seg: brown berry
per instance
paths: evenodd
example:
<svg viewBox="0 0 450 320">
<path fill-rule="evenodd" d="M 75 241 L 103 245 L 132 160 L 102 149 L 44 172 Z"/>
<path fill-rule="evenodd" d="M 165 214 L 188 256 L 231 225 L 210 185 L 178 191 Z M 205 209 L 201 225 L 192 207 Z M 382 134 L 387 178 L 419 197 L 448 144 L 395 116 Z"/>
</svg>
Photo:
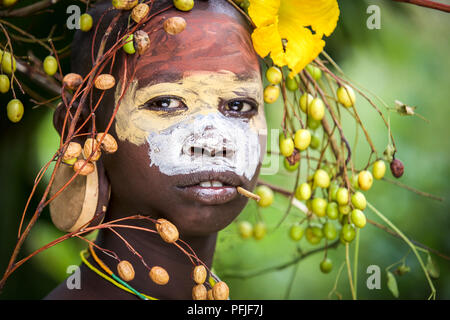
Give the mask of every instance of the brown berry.
<svg viewBox="0 0 450 320">
<path fill-rule="evenodd" d="M 212 289 L 209 289 L 207 292 L 207 299 L 210 300 L 214 300 L 214 298 L 213 294 Z"/>
<path fill-rule="evenodd" d="M 139 30 L 134 33 L 133 39 L 134 43 L 134 47 L 136 48 L 139 55 L 143 55 L 147 50 L 150 46 L 150 39 L 148 35 L 145 31 Z"/>
<path fill-rule="evenodd" d="M 131 14 L 131 18 L 137 23 L 139 23 L 142 19 L 146 18 L 150 10 L 149 6 L 147 4 L 141 3 L 134 7 Z"/>
<path fill-rule="evenodd" d="M 63 160 L 66 161 L 70 159 L 76 158 L 81 154 L 82 150 L 82 148 L 80 144 L 76 142 L 70 142 L 63 156 Z"/>
<path fill-rule="evenodd" d="M 81 76 L 81 75 L 74 73 L 70 73 L 66 75 L 65 75 L 63 79 L 63 83 L 67 88 L 71 90 L 75 90 L 82 84 L 83 80 L 83 79 Z"/>
<path fill-rule="evenodd" d="M 90 161 L 96 161 L 100 158 L 101 154 L 100 147 L 98 142 L 92 138 L 88 138 L 85 142 L 83 150 L 85 159 L 88 159 L 91 155 L 92 153 L 92 157 L 90 159 Z"/>
<path fill-rule="evenodd" d="M 177 228 L 172 223 L 165 219 L 158 219 L 156 224 L 156 228 L 158 232 L 164 241 L 169 243 L 173 243 L 178 240 L 179 236 L 179 233 Z"/>
<path fill-rule="evenodd" d="M 203 284 L 206 280 L 207 276 L 207 272 L 206 268 L 202 265 L 199 265 L 194 268 L 192 276 L 194 281 L 198 284 Z"/>
<path fill-rule="evenodd" d="M 103 138 L 103 141 L 101 143 L 101 148 L 107 153 L 113 153 L 117 151 L 118 147 L 118 145 L 114 137 L 108 133 L 103 137 L 104 133 L 97 133 L 96 140 L 99 144 L 102 138 Z"/>
<path fill-rule="evenodd" d="M 390 168 L 392 173 L 394 177 L 399 178 L 403 175 L 404 171 L 404 167 L 403 163 L 399 160 L 398 159 L 394 159 L 390 164 Z"/>
<path fill-rule="evenodd" d="M 115 85 L 115 79 L 112 75 L 108 74 L 102 74 L 98 76 L 97 76 L 94 83 L 95 87 L 100 90 L 107 90 L 113 88 Z"/>
<path fill-rule="evenodd" d="M 117 266 L 118 275 L 119 275 L 121 279 L 128 282 L 134 279 L 135 275 L 134 269 L 131 263 L 125 260 L 121 260 Z"/>
<path fill-rule="evenodd" d="M 206 287 L 202 284 L 197 284 L 199 285 L 194 286 L 192 292 L 193 301 L 194 300 L 206 300 L 207 298 L 207 291 Z"/>
<path fill-rule="evenodd" d="M 150 270 L 149 275 L 152 281 L 159 285 L 164 285 L 168 283 L 170 278 L 168 273 L 167 272 L 164 268 L 157 266 L 155 266 Z"/>
<path fill-rule="evenodd" d="M 79 172 L 80 175 L 88 175 L 94 172 L 95 168 L 93 163 L 89 162 L 88 161 L 85 166 L 84 163 L 86 162 L 86 160 L 80 159 L 81 160 L 77 160 L 73 165 L 73 168 L 75 172 Z"/>
<path fill-rule="evenodd" d="M 213 286 L 212 290 L 214 299 L 217 300 L 227 300 L 229 296 L 229 289 L 225 282 L 221 281 L 222 282 L 218 282 Z"/>
<path fill-rule="evenodd" d="M 182 32 L 186 27 L 186 20 L 181 17 L 172 17 L 170 18 L 165 20 L 163 25 L 164 29 L 167 33 L 171 35 L 175 35 Z"/>
</svg>

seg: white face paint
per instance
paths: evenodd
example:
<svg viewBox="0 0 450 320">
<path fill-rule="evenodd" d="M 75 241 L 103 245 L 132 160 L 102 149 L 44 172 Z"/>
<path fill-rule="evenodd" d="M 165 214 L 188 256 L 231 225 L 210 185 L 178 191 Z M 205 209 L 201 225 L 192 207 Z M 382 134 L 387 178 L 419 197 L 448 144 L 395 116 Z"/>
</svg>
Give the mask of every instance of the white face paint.
<svg viewBox="0 0 450 320">
<path fill-rule="evenodd" d="M 147 142 L 149 146 L 150 166 L 157 166 L 163 174 L 170 175 L 187 174 L 204 171 L 226 172 L 231 171 L 250 180 L 254 177 L 256 170 L 264 155 L 267 132 L 263 107 L 262 84 L 259 74 L 250 80 L 239 80 L 234 73 L 226 71 L 199 73 L 187 75 L 183 80 L 170 83 L 160 83 L 136 90 L 137 83 L 133 83 L 125 94 L 118 111 L 115 126 L 119 140 L 127 140 L 137 145 Z M 251 98 L 258 102 L 258 113 L 251 118 L 226 116 L 219 111 L 219 103 L 239 98 Z M 139 107 L 151 99 L 165 95 L 177 96 L 185 102 L 188 109 L 184 112 L 172 114 Z M 116 100 L 120 92 L 120 86 L 116 87 Z"/>
<path fill-rule="evenodd" d="M 249 123 L 243 120 L 226 117 L 219 112 L 203 115 L 198 115 L 174 125 L 158 133 L 153 131 L 147 138 L 150 148 L 150 165 L 157 165 L 161 172 L 167 175 L 187 174 L 204 171 L 211 171 L 220 172 L 231 171 L 250 180 L 252 179 L 258 165 L 261 153 L 258 134 L 250 127 Z"/>
</svg>

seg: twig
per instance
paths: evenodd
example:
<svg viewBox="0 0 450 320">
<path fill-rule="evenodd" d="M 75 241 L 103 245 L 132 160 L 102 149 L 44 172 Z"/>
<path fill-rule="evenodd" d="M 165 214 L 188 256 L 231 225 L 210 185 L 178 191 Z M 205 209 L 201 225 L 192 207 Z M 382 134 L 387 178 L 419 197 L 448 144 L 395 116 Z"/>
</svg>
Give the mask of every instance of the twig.
<svg viewBox="0 0 450 320">
<path fill-rule="evenodd" d="M 388 179 L 384 177 L 382 180 L 389 183 L 393 184 L 406 189 L 415 193 L 419 195 L 433 199 L 439 201 L 444 201 L 444 198 L 418 190 L 411 187 L 398 181 Z"/>
<path fill-rule="evenodd" d="M 399 2 L 413 4 L 419 6 L 428 8 L 442 11 L 446 12 L 450 12 L 450 5 L 428 0 L 394 0 L 392 1 Z"/>
<path fill-rule="evenodd" d="M 220 275 L 224 278 L 226 277 L 229 278 L 234 278 L 245 279 L 253 277 L 267 273 L 275 271 L 282 270 L 296 264 L 301 260 L 311 255 L 322 251 L 326 249 L 330 249 L 335 248 L 340 244 L 340 240 L 335 240 L 332 244 L 314 249 L 304 253 L 300 253 L 300 255 L 296 257 L 292 260 L 280 265 L 271 267 L 256 271 L 249 272 L 235 273 L 223 273 Z"/>
<path fill-rule="evenodd" d="M 6 10 L 0 11 L 0 17 L 22 17 L 30 15 L 35 13 L 41 10 L 51 6 L 57 3 L 60 0 L 43 0 L 35 3 L 25 7 L 20 8 L 13 10 Z"/>
</svg>

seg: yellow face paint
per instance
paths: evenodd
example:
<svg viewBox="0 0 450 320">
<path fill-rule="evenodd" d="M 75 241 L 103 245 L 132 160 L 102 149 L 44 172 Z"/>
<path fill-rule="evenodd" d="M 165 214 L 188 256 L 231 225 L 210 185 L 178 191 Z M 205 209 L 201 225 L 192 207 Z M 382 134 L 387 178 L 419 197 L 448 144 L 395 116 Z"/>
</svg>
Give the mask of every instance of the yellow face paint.
<svg viewBox="0 0 450 320">
<path fill-rule="evenodd" d="M 261 162 L 265 149 L 266 125 L 263 107 L 262 83 L 259 75 L 255 75 L 252 79 L 242 80 L 238 79 L 235 74 L 227 71 L 216 72 L 195 73 L 185 76 L 181 81 L 159 83 L 138 89 L 138 82 L 132 83 L 123 98 L 116 117 L 116 131 L 119 139 L 128 141 L 136 145 L 141 145 L 148 142 L 150 146 L 150 165 L 157 165 L 163 173 L 170 175 L 194 172 L 200 164 L 202 170 L 210 170 L 221 171 L 232 170 L 249 178 L 253 176 L 257 164 Z M 186 156 L 185 162 L 179 161 L 188 140 L 192 144 L 200 143 L 204 148 L 211 144 L 216 148 L 220 148 L 220 140 L 227 141 L 227 148 L 235 149 L 236 154 L 235 159 L 202 159 L 202 163 L 194 162 Z M 243 99 L 250 98 L 258 102 L 258 113 L 249 119 L 224 116 L 219 110 L 220 102 L 239 98 Z M 140 107 L 146 102 L 156 97 L 168 95 L 178 97 L 187 105 L 187 110 L 171 114 L 166 112 L 154 111 Z M 213 128 L 207 139 L 201 137 L 207 128 Z M 120 85 L 116 90 L 116 103 L 121 91 Z M 199 141 L 195 142 L 192 137 L 194 132 Z M 169 143 L 171 150 L 165 150 Z"/>
</svg>

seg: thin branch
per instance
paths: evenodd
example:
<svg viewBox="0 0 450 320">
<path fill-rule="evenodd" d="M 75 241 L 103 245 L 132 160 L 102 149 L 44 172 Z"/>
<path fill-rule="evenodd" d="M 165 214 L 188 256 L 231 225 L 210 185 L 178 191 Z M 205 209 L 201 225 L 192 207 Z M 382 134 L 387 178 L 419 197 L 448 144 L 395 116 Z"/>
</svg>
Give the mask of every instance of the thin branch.
<svg viewBox="0 0 450 320">
<path fill-rule="evenodd" d="M 441 202 L 444 201 L 444 198 L 428 193 L 415 189 L 409 186 L 398 181 L 388 179 L 384 177 L 382 180 L 389 183 L 396 185 L 402 188 L 404 188 L 419 195 L 430 198 L 434 200 L 441 201 Z"/>
<path fill-rule="evenodd" d="M 38 2 L 37 2 L 28 6 L 20 8 L 13 10 L 6 10 L 0 11 L 0 17 L 22 17 L 26 16 L 31 15 L 41 10 L 51 6 L 57 3 L 60 0 L 43 0 Z"/>
<path fill-rule="evenodd" d="M 413 4 L 419 6 L 428 8 L 442 11 L 446 12 L 450 12 L 450 5 L 437 2 L 428 0 L 394 0 L 392 1 L 399 2 Z"/>
</svg>

